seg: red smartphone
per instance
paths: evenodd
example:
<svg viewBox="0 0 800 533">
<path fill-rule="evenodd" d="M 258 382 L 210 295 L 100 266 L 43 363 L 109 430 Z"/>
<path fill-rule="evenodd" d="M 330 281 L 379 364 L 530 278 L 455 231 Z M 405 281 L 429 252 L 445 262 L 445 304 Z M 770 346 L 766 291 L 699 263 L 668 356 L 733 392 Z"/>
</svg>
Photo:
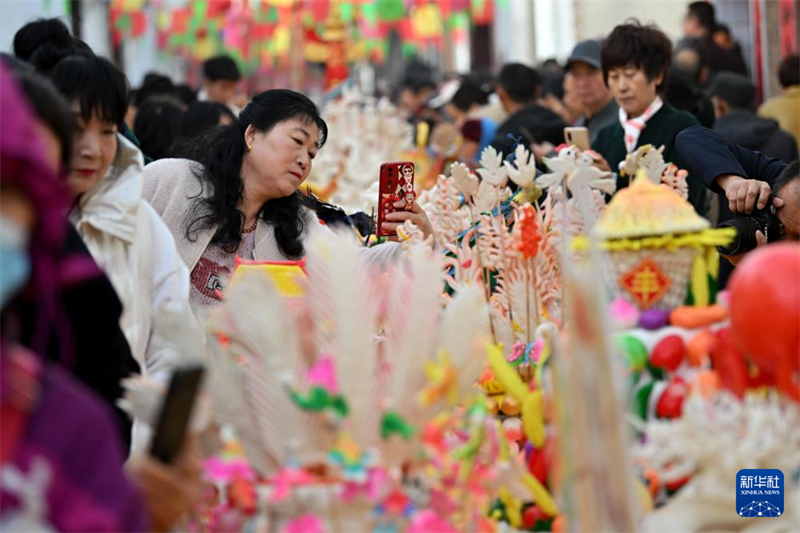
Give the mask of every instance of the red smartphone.
<svg viewBox="0 0 800 533">
<path fill-rule="evenodd" d="M 414 176 L 415 168 L 413 163 L 409 161 L 383 163 L 380 168 L 378 211 L 376 234 L 378 237 L 395 235 L 395 232 L 383 230 L 382 226 L 386 215 L 397 210 L 394 205 L 398 201 L 405 199 L 408 210 L 416 197 L 414 190 Z"/>
</svg>

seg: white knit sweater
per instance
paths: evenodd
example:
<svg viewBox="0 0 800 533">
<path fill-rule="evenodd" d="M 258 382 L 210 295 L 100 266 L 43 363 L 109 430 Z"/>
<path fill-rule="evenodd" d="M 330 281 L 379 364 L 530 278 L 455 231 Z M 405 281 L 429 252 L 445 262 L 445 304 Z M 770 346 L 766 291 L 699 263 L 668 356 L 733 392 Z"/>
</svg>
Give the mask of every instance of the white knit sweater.
<svg viewBox="0 0 800 533">
<path fill-rule="evenodd" d="M 195 175 L 201 175 L 203 167 L 198 163 L 184 159 L 162 159 L 146 166 L 144 173 L 143 197 L 149 201 L 162 218 L 173 234 L 179 253 L 191 272 L 194 268 L 213 238 L 216 228 L 211 228 L 197 231 L 192 241 L 186 237 L 187 226 L 198 216 L 199 200 L 210 196 L 212 192 L 208 183 L 199 181 Z M 280 261 L 289 259 L 280 250 L 274 235 L 274 228 L 259 218 L 256 229 L 254 257 L 256 261 Z M 400 253 L 400 246 L 395 243 L 387 243 L 364 251 L 364 260 L 382 266 L 392 263 Z M 306 223 L 302 238 L 305 242 L 318 231 L 331 231 L 320 223 L 313 211 L 304 208 Z"/>
</svg>

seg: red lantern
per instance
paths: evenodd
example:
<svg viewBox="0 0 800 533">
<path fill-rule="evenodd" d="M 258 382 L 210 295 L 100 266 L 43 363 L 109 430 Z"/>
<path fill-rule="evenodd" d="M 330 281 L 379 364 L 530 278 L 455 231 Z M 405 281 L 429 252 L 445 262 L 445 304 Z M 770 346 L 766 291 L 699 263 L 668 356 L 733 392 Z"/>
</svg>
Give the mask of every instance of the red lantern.
<svg viewBox="0 0 800 533">
<path fill-rule="evenodd" d="M 734 339 L 748 357 L 760 368 L 775 376 L 777 388 L 800 402 L 800 389 L 796 375 L 800 369 L 800 245 L 793 243 L 779 243 L 751 252 L 736 270 L 731 280 L 730 291 L 731 327 Z"/>
</svg>

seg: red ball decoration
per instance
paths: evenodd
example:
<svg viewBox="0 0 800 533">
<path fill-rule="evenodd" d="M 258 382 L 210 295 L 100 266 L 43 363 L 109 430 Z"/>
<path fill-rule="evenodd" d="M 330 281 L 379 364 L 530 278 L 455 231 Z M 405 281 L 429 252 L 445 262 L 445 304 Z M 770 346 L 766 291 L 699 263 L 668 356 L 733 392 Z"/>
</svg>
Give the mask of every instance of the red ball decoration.
<svg viewBox="0 0 800 533">
<path fill-rule="evenodd" d="M 675 371 L 683 361 L 686 353 L 686 347 L 683 339 L 679 336 L 674 334 L 665 337 L 656 345 L 650 357 L 650 362 L 654 367 L 664 369 L 670 371 Z"/>
<path fill-rule="evenodd" d="M 671 419 L 680 417 L 682 413 L 682 407 L 685 399 L 688 393 L 688 388 L 683 378 L 676 376 L 670 382 L 664 390 L 656 405 L 656 415 L 660 418 L 666 418 Z"/>
<path fill-rule="evenodd" d="M 735 342 L 756 365 L 775 376 L 777 387 L 796 401 L 800 401 L 800 388 L 796 377 L 800 369 L 800 245 L 793 243 L 780 243 L 761 248 L 749 253 L 733 274 L 730 287 L 731 328 Z"/>
<path fill-rule="evenodd" d="M 533 530 L 536 525 L 540 520 L 544 520 L 550 518 L 536 505 L 531 505 L 524 510 L 523 515 L 523 525 L 526 530 Z"/>
</svg>

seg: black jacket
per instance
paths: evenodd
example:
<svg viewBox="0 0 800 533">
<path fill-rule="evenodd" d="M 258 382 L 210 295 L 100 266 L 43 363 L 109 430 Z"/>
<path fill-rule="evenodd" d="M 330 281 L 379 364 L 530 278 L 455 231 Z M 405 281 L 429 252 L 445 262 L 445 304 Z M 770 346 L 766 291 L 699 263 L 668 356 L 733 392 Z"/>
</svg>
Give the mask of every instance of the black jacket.
<svg viewBox="0 0 800 533">
<path fill-rule="evenodd" d="M 687 166 L 689 172 L 703 181 L 708 189 L 720 195 L 720 221 L 729 220 L 735 216 L 729 209 L 725 192 L 715 182 L 716 178 L 722 175 L 731 174 L 767 182 L 772 187 L 787 164 L 779 159 L 766 156 L 730 141 L 717 132 L 706 128 L 697 126 L 686 129 L 678 134 L 676 142 L 677 149 Z M 720 261 L 719 287 L 724 286 L 733 269 L 732 265 L 727 261 Z"/>
<path fill-rule="evenodd" d="M 491 145 L 505 157 L 513 152 L 517 138 L 522 137 L 526 146 L 532 142 L 540 143 L 546 141 L 556 146 L 564 142 L 564 135 L 563 131 L 566 124 L 558 115 L 546 108 L 533 104 L 522 109 L 511 115 L 499 126 Z M 514 140 L 508 139 L 509 134 L 513 136 Z M 533 139 L 528 138 L 529 134 Z"/>
<path fill-rule="evenodd" d="M 717 132 L 698 126 L 684 129 L 677 137 L 676 146 L 690 173 L 701 179 L 711 191 L 721 194 L 725 193 L 715 182 L 716 178 L 726 173 L 767 182 L 772 186 L 787 164 L 779 159 L 765 156 L 758 152 L 745 148 L 730 141 Z"/>
<path fill-rule="evenodd" d="M 705 62 L 708 67 L 711 76 L 719 72 L 726 71 L 738 73 L 747 77 L 747 69 L 742 54 L 741 49 L 737 46 L 730 50 L 723 49 L 715 43 L 711 35 L 700 38 L 699 43 L 702 49 Z"/>
<path fill-rule="evenodd" d="M 798 158 L 797 145 L 793 136 L 780 128 L 778 122 L 772 119 L 759 117 L 747 110 L 735 110 L 717 120 L 713 129 L 730 141 L 750 150 L 761 152 L 764 156 L 777 158 L 789 163 Z"/>
<path fill-rule="evenodd" d="M 639 138 L 636 148 L 649 144 L 657 148 L 664 146 L 663 156 L 665 161 L 673 163 L 681 169 L 685 170 L 686 166 L 675 147 L 675 139 L 679 132 L 698 123 L 694 116 L 686 112 L 677 110 L 666 102 L 659 111 L 651 117 Z M 617 171 L 621 162 L 625 161 L 627 154 L 624 138 L 624 131 L 619 121 L 615 121 L 601 129 L 592 148 L 604 157 L 613 171 Z M 705 216 L 706 191 L 702 183 L 689 171 L 688 183 L 689 200 L 699 214 Z M 631 178 L 618 176 L 617 183 L 618 190 L 628 186 Z"/>
<path fill-rule="evenodd" d="M 141 370 L 133 357 L 126 339 L 119 325 L 122 308 L 121 302 L 107 277 L 97 267 L 97 275 L 75 284 L 62 287 L 60 295 L 61 310 L 70 328 L 75 356 L 74 364 L 68 370 L 114 409 L 123 441 L 129 446 L 130 442 L 131 422 L 128 416 L 115 405 L 123 391 L 119 380 Z M 20 342 L 29 348 L 33 345 L 36 326 L 37 308 L 31 303 L 20 302 L 19 312 L 20 326 Z M 63 256 L 80 255 L 84 260 L 93 262 L 90 253 L 73 226 L 69 225 Z M 48 340 L 44 357 L 63 365 L 69 363 L 61 359 L 60 339 L 53 333 Z"/>
</svg>

